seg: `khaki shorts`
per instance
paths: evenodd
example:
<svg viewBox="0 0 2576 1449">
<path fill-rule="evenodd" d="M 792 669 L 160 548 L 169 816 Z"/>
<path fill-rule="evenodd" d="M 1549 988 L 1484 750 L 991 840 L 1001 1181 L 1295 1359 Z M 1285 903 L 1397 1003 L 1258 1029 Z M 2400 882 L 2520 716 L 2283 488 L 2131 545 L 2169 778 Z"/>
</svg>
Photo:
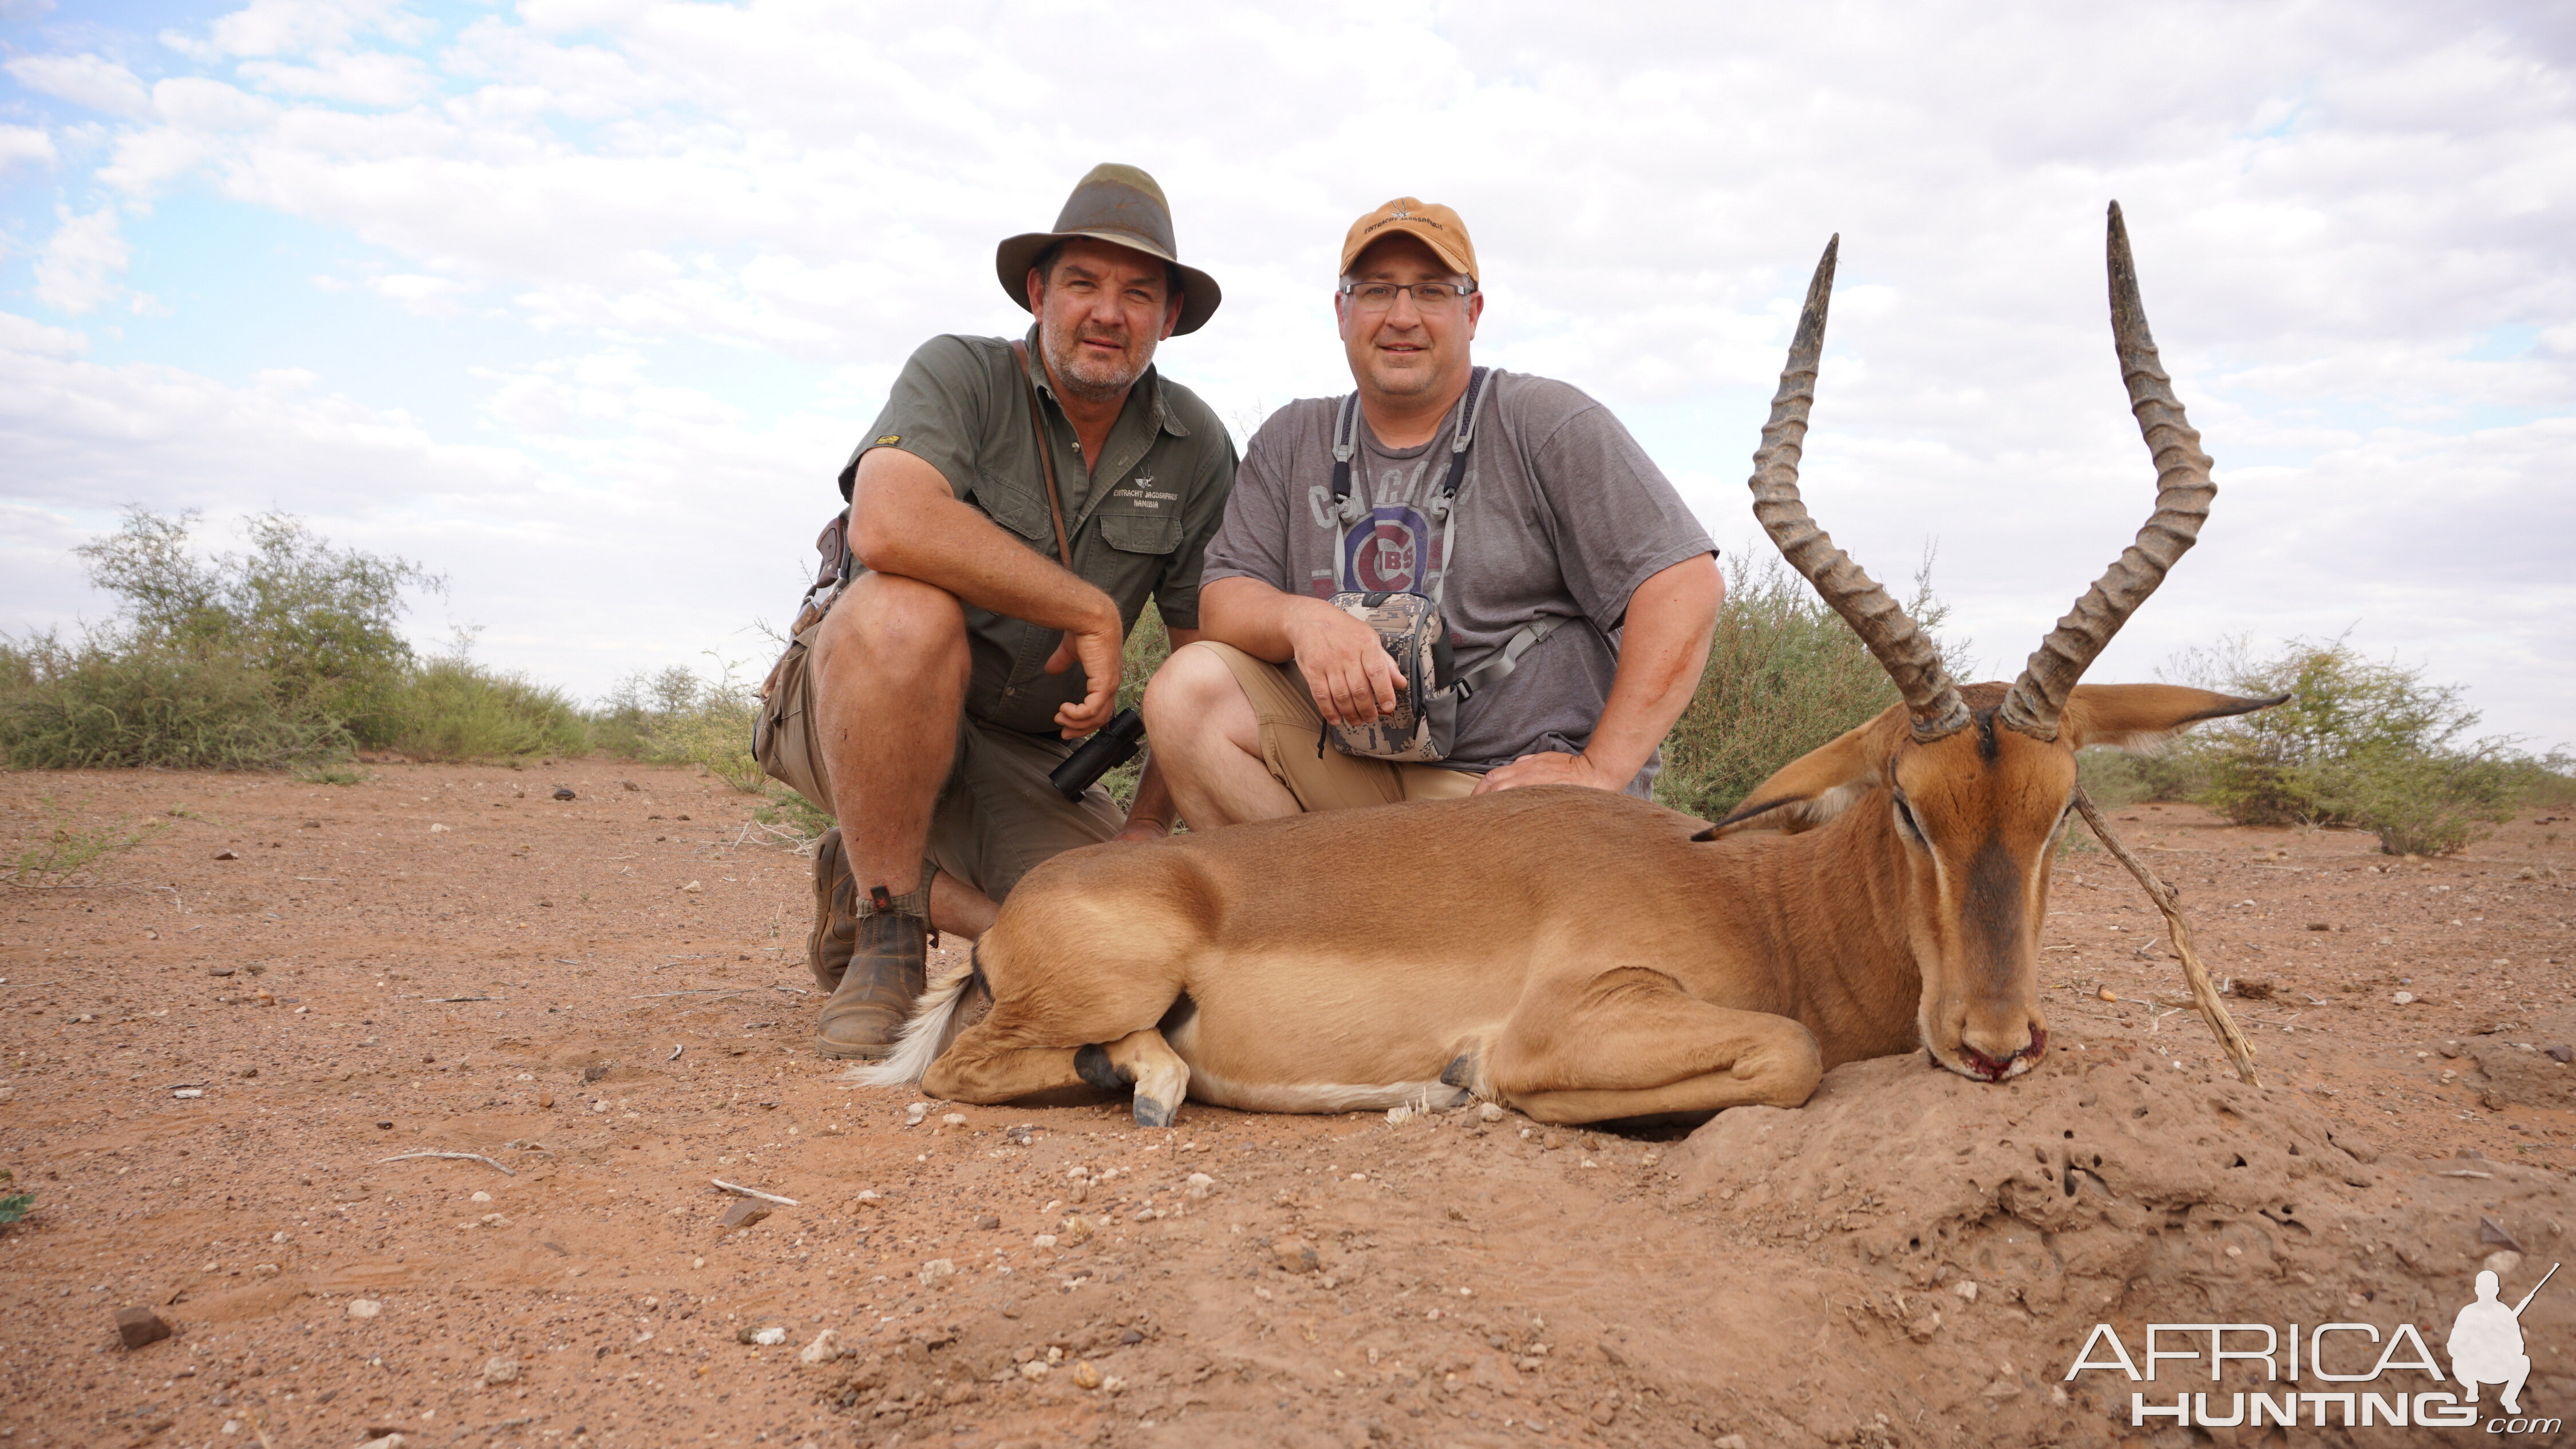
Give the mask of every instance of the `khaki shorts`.
<svg viewBox="0 0 2576 1449">
<path fill-rule="evenodd" d="M 961 717 L 951 772 L 935 805 L 926 847 L 927 865 L 975 887 L 996 902 L 1002 901 L 1028 871 L 1057 853 L 1110 839 L 1124 826 L 1125 812 L 1096 783 L 1079 802 L 1068 802 L 1049 784 L 1048 775 L 1075 747 L 1054 734 L 1030 735 Z M 814 622 L 810 620 L 766 682 L 754 750 L 768 774 L 800 792 L 827 816 L 835 813 L 812 708 L 815 683 L 805 649 Z"/>
<path fill-rule="evenodd" d="M 1184 647 L 1212 651 L 1224 661 L 1255 711 L 1265 765 L 1306 812 L 1459 797 L 1472 793 L 1481 776 L 1437 765 L 1376 760 L 1344 754 L 1324 739 L 1323 722 L 1308 685 L 1294 664 L 1272 665 L 1222 642 L 1203 640 Z"/>
<path fill-rule="evenodd" d="M 926 850 L 929 863 L 1001 902 L 1030 870 L 1058 853 L 1110 840 L 1125 825 L 1125 813 L 1102 786 L 1094 784 L 1079 802 L 1069 802 L 1049 784 L 1048 774 L 1072 752 L 1075 743 L 1053 735 L 1032 735 L 963 718 L 952 771 L 934 808 Z"/>
</svg>

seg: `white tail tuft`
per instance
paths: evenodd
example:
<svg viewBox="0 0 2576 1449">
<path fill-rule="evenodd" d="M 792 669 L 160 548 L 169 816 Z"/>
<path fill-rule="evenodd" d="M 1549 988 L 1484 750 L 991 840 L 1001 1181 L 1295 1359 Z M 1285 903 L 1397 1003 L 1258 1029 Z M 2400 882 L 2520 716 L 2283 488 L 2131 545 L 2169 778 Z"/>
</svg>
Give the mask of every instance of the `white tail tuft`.
<svg viewBox="0 0 2576 1449">
<path fill-rule="evenodd" d="M 856 1081 L 869 1086 L 900 1087 L 918 1082 L 937 1058 L 949 1035 L 948 1029 L 976 972 L 971 955 L 969 961 L 951 968 L 945 976 L 929 984 L 905 1026 L 894 1052 L 883 1062 L 859 1068 L 850 1074 Z"/>
</svg>

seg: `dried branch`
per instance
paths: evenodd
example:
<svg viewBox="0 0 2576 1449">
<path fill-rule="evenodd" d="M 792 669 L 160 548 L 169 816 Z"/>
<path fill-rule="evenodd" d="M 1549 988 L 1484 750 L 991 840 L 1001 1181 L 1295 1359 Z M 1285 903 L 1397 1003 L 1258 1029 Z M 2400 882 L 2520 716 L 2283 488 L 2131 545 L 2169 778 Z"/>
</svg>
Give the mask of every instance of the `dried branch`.
<svg viewBox="0 0 2576 1449">
<path fill-rule="evenodd" d="M 2260 1085 L 2252 1063 L 2253 1049 L 2219 997 L 2211 976 L 2196 949 L 2190 927 L 2178 908 L 2179 892 L 2160 879 L 2124 846 L 2088 795 L 2080 787 L 2074 792 L 2073 803 L 2107 851 L 2134 875 L 2163 916 L 2195 1003 L 2242 1080 L 2249 1085 Z"/>
<path fill-rule="evenodd" d="M 730 1183 L 720 1179 L 710 1179 L 714 1186 L 737 1195 L 781 1205 L 800 1206 L 798 1200 Z"/>
</svg>

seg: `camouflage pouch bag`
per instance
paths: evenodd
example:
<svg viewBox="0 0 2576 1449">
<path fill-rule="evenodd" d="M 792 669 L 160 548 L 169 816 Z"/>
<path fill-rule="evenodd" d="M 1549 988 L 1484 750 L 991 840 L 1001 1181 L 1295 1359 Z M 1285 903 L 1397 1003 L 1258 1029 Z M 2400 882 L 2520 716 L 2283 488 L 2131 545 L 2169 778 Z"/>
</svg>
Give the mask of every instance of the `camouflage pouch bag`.
<svg viewBox="0 0 2576 1449">
<path fill-rule="evenodd" d="M 1455 687 L 1454 655 L 1437 600 L 1426 595 L 1407 592 L 1346 592 L 1333 595 L 1330 602 L 1373 628 L 1399 674 L 1396 707 L 1369 725 L 1327 727 L 1336 746 L 1348 755 L 1404 762 L 1427 763 L 1445 759 L 1454 740 L 1458 697 Z"/>
</svg>

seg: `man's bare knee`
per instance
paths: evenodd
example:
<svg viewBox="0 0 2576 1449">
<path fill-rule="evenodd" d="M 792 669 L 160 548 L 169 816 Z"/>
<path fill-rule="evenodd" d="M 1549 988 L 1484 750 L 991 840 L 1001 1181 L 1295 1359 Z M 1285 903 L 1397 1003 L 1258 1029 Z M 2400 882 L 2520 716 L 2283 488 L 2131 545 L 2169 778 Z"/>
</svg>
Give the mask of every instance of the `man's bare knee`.
<svg viewBox="0 0 2576 1449">
<path fill-rule="evenodd" d="M 1148 683 L 1142 705 L 1149 737 L 1215 734 L 1230 737 L 1257 723 L 1249 699 L 1222 655 L 1197 643 L 1175 650 Z"/>
<path fill-rule="evenodd" d="M 927 583 L 881 574 L 862 575 L 826 617 L 814 643 L 817 670 L 828 673 L 832 659 L 862 654 L 878 667 L 929 667 L 943 663 L 963 663 L 966 646 L 964 607 L 953 594 Z"/>
</svg>

